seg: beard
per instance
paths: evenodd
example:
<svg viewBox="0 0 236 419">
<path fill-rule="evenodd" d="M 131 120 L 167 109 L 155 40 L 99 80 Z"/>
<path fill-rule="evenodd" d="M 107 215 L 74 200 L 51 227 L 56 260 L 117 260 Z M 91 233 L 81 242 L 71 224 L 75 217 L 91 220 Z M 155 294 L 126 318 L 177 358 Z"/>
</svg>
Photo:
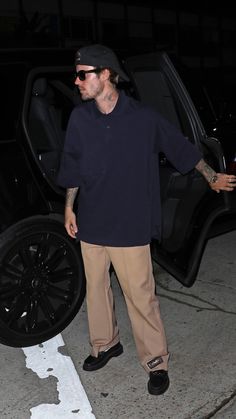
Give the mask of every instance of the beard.
<svg viewBox="0 0 236 419">
<path fill-rule="evenodd" d="M 81 89 L 80 91 L 79 89 L 80 95 L 82 100 L 86 101 L 87 100 L 92 99 L 88 93 L 89 92 L 84 91 L 86 90 Z"/>
<path fill-rule="evenodd" d="M 95 99 L 101 94 L 103 90 L 103 86 L 99 85 L 90 85 L 89 87 L 85 88 L 84 89 L 82 85 L 79 89 L 81 97 L 81 98 L 83 101 Z"/>
</svg>

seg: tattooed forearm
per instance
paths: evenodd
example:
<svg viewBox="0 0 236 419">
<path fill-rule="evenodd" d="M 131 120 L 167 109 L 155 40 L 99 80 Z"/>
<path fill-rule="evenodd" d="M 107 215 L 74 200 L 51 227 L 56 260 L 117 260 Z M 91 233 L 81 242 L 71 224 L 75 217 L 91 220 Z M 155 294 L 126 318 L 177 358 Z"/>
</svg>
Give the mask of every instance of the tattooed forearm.
<svg viewBox="0 0 236 419">
<path fill-rule="evenodd" d="M 66 199 L 65 206 L 68 207 L 72 208 L 73 210 L 74 201 L 78 191 L 78 188 L 68 188 L 66 192 Z"/>
<path fill-rule="evenodd" d="M 205 178 L 209 183 L 215 174 L 216 176 L 216 173 L 202 158 L 195 167 Z"/>
</svg>

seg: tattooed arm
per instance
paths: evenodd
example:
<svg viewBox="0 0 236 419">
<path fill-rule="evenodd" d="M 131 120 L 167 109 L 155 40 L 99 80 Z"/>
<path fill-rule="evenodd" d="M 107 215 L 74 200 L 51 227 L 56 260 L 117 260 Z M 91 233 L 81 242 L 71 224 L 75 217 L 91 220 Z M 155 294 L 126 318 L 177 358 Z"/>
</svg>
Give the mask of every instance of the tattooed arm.
<svg viewBox="0 0 236 419">
<path fill-rule="evenodd" d="M 72 209 L 73 211 L 73 207 L 74 203 L 78 190 L 78 188 L 68 188 L 66 192 L 66 200 L 65 207 L 68 208 L 68 207 Z"/>
<path fill-rule="evenodd" d="M 70 237 L 75 238 L 78 230 L 75 213 L 74 213 L 73 209 L 74 203 L 78 190 L 78 188 L 68 188 L 66 193 L 65 210 L 65 227 L 67 232 Z"/>
<path fill-rule="evenodd" d="M 197 164 L 195 167 L 205 178 L 209 184 L 212 190 L 213 190 L 219 193 L 221 191 L 219 190 L 233 191 L 236 186 L 236 176 L 223 173 L 216 173 L 202 158 Z"/>
</svg>

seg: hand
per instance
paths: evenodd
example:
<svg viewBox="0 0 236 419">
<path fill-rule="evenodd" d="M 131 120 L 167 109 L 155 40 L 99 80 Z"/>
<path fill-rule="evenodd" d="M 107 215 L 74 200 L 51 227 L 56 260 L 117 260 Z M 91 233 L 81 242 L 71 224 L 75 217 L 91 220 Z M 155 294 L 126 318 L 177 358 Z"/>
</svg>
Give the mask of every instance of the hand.
<svg viewBox="0 0 236 419">
<path fill-rule="evenodd" d="M 222 173 L 217 173 L 217 180 L 214 182 L 209 183 L 210 186 L 212 190 L 216 191 L 218 193 L 222 190 L 229 191 L 233 191 L 236 186 L 236 176 L 234 175 L 230 175 Z"/>
<path fill-rule="evenodd" d="M 77 226 L 75 213 L 73 211 L 70 207 L 66 207 L 65 210 L 65 222 L 64 224 L 67 232 L 70 237 L 75 238 L 76 238 L 76 233 L 78 232 L 78 228 Z"/>
</svg>

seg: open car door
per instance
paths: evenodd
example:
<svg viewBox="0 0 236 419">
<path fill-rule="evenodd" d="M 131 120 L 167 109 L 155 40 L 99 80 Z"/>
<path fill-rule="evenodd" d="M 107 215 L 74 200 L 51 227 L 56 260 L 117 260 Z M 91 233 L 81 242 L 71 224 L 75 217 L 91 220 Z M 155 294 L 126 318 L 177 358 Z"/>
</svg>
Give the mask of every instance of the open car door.
<svg viewBox="0 0 236 419">
<path fill-rule="evenodd" d="M 228 193 L 217 194 L 211 190 L 202 175 L 195 169 L 185 175 L 181 175 L 169 162 L 165 155 L 160 155 L 160 167 L 163 231 L 161 242 L 152 241 L 152 255 L 155 260 L 185 286 L 191 286 L 195 281 L 206 241 L 211 236 L 214 226 L 214 234 L 218 234 L 223 231 L 217 231 L 217 221 L 230 211 L 228 197 Z M 163 116 L 180 129 L 185 137 L 199 148 L 205 160 L 218 172 L 225 171 L 224 158 L 220 143 L 217 139 L 207 137 L 197 112 L 185 87 L 170 59 L 166 53 L 152 53 L 128 58 L 124 63 L 125 68 L 130 77 L 135 96 L 142 101 L 156 108 Z"/>
</svg>

